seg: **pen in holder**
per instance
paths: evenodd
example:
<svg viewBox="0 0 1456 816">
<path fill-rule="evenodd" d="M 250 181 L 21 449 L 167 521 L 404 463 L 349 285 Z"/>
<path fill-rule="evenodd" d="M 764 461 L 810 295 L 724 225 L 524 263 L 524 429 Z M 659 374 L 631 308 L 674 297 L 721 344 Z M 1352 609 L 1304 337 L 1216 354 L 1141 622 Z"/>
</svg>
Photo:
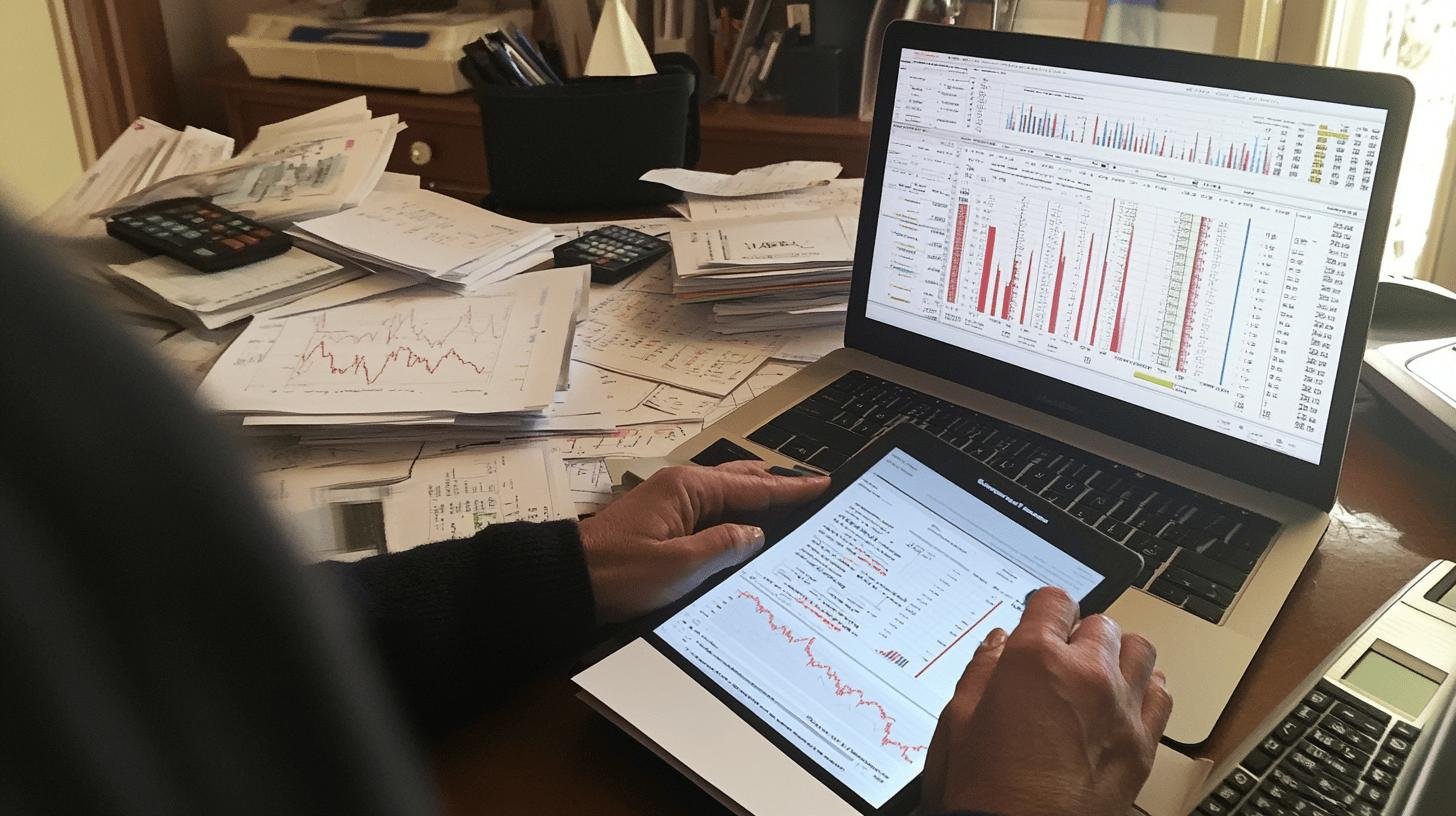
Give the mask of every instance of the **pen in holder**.
<svg viewBox="0 0 1456 816">
<path fill-rule="evenodd" d="M 491 189 L 486 204 L 495 207 L 556 210 L 660 204 L 679 199 L 679 192 L 665 186 L 637 180 L 648 170 L 664 167 L 693 167 L 699 156 L 698 68 L 686 54 L 659 54 L 653 58 L 658 74 L 632 77 L 602 77 L 567 80 L 564 84 L 527 87 L 472 82 L 473 93 L 481 109 L 487 166 Z M 469 79 L 478 73 L 467 69 L 462 59 L 462 70 Z"/>
</svg>

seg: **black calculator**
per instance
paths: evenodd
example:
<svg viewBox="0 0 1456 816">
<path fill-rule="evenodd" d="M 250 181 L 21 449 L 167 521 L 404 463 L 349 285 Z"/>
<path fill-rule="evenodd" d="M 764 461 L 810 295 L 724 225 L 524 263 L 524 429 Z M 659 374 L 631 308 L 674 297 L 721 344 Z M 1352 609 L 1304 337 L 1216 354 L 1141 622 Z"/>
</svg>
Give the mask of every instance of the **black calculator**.
<svg viewBox="0 0 1456 816">
<path fill-rule="evenodd" d="M 608 226 L 594 230 L 554 248 L 554 258 L 558 267 L 588 264 L 592 267 L 591 279 L 597 283 L 612 284 L 645 267 L 668 253 L 672 249 L 669 242 L 639 231 L 617 226 Z"/>
<path fill-rule="evenodd" d="M 288 237 L 258 222 L 215 205 L 203 198 L 179 198 L 152 203 L 115 216 L 107 222 L 107 234 L 145 251 L 165 255 L 203 272 L 217 272 L 271 258 L 288 250 L 293 244 Z"/>
</svg>

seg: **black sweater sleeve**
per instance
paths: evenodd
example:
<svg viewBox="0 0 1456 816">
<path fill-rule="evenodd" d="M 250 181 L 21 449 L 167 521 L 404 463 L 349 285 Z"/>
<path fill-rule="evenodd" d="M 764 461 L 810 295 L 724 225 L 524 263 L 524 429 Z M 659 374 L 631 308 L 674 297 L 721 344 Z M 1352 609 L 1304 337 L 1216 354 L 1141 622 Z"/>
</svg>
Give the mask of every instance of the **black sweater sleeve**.
<svg viewBox="0 0 1456 816">
<path fill-rule="evenodd" d="M 481 708 L 485 698 L 525 678 L 522 671 L 560 657 L 583 643 L 594 625 L 594 599 L 575 521 L 494 524 L 471 538 L 430 544 L 396 554 L 376 556 L 352 564 L 330 563 L 322 568 L 338 576 L 357 607 L 383 661 L 389 679 L 408 715 L 427 733 L 437 731 Z"/>
</svg>

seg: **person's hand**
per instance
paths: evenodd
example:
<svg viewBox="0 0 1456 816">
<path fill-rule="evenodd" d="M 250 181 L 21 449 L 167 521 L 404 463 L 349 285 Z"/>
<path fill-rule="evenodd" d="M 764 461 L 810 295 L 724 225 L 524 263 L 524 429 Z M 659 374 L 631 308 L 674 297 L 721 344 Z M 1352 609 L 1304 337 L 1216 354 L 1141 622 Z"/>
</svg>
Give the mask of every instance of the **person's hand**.
<svg viewBox="0 0 1456 816">
<path fill-rule="evenodd" d="M 921 798 L 927 813 L 968 810 L 1016 816 L 1123 816 L 1150 773 L 1157 743 L 1173 709 L 1162 673 L 1154 668 L 1155 650 L 1147 640 L 1135 634 L 1123 634 L 1112 619 L 1097 614 L 1078 622 L 1078 605 L 1062 590 L 1047 587 L 1031 595 L 1022 620 L 1010 636 L 994 629 L 978 649 L 941 716 L 927 754 Z"/>
<path fill-rule="evenodd" d="M 764 542 L 763 530 L 752 524 L 772 512 L 810 500 L 820 494 L 830 482 L 826 476 L 787 477 L 770 474 L 766 463 L 743 461 L 713 467 L 681 466 L 662 469 L 594 516 L 580 522 L 580 533 L 596 603 L 598 621 L 621 622 L 675 601 L 715 572 L 743 561 L 759 550 Z"/>
</svg>

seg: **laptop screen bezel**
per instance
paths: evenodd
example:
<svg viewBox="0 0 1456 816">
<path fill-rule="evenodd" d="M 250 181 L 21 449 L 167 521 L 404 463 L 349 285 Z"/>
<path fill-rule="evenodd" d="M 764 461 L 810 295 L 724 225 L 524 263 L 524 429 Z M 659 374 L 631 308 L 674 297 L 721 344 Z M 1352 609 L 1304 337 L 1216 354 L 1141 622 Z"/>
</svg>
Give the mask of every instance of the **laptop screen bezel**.
<svg viewBox="0 0 1456 816">
<path fill-rule="evenodd" d="M 884 41 L 858 231 L 845 343 L 850 347 L 1043 412 L 1205 469 L 1328 510 L 1333 504 L 1390 216 L 1396 180 L 1413 100 L 1411 84 L 1396 76 L 1002 32 L 991 32 L 901 21 L 889 25 Z M 866 311 L 887 151 L 901 56 L 905 48 L 1175 82 L 1383 109 L 1387 116 L 1371 192 L 1319 463 L 1315 464 L 1234 437 L 867 317 Z"/>
</svg>

